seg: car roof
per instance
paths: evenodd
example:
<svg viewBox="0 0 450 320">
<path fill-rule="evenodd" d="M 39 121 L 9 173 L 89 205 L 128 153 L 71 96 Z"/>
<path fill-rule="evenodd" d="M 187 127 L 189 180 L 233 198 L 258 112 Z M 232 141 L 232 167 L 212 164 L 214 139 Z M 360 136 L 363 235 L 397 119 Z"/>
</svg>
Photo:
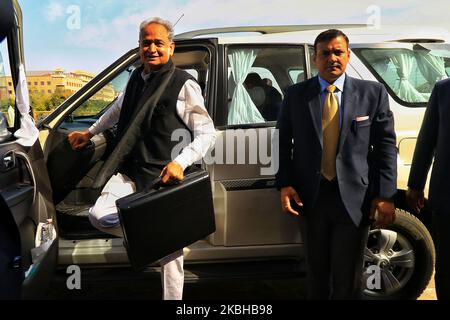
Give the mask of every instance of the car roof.
<svg viewBox="0 0 450 320">
<path fill-rule="evenodd" d="M 297 25 L 275 26 L 255 26 L 235 27 L 204 29 L 196 30 L 183 33 L 176 35 L 175 40 L 187 39 L 206 38 L 216 38 L 220 44 L 272 43 L 308 43 L 313 44 L 316 37 L 322 31 L 333 28 L 343 31 L 349 38 L 350 44 L 365 43 L 404 42 L 420 42 L 431 43 L 450 42 L 450 34 L 446 29 L 435 27 L 430 27 L 402 25 L 384 25 L 379 28 L 371 27 L 365 24 L 339 24 L 337 25 Z"/>
</svg>

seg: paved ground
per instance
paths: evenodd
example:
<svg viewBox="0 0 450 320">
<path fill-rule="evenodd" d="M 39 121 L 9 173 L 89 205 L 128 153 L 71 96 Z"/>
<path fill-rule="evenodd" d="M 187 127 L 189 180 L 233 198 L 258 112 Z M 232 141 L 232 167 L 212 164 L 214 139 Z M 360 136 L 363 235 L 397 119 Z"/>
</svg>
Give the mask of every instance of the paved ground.
<svg viewBox="0 0 450 320">
<path fill-rule="evenodd" d="M 429 284 L 422 294 L 418 299 L 419 300 L 437 300 L 436 296 L 434 278 L 434 273 Z"/>
<path fill-rule="evenodd" d="M 304 300 L 306 297 L 304 278 L 289 279 L 253 280 L 249 279 L 225 280 L 210 281 L 203 283 L 185 283 L 184 300 L 209 300 L 213 301 L 226 300 Z M 149 278 L 136 277 L 134 278 L 112 279 L 105 277 L 95 279 L 82 283 L 82 290 L 68 290 L 65 282 L 62 276 L 58 281 L 54 281 L 47 298 L 52 299 L 87 299 L 91 300 L 114 299 L 124 300 L 141 299 L 160 300 L 161 297 L 159 279 L 154 276 Z M 434 281 L 433 278 L 427 288 L 418 300 L 436 300 Z"/>
<path fill-rule="evenodd" d="M 302 288 L 304 287 L 301 280 L 294 280 L 294 282 L 299 282 L 298 286 L 294 285 L 292 280 L 262 281 L 244 281 L 240 280 L 239 282 L 233 281 L 225 283 L 223 282 L 214 282 L 198 284 L 186 284 L 184 292 L 183 300 L 206 300 L 210 301 L 229 300 L 278 300 L 297 299 L 301 300 L 305 298 L 305 293 Z M 77 299 L 99 300 L 108 299 L 131 300 L 138 299 L 161 300 L 161 295 L 159 285 L 147 282 L 142 282 L 138 283 L 133 281 L 131 282 L 117 282 L 113 284 L 100 283 L 87 285 L 80 290 L 76 290 L 70 291 L 64 288 L 53 287 L 48 296 L 49 299 Z"/>
</svg>

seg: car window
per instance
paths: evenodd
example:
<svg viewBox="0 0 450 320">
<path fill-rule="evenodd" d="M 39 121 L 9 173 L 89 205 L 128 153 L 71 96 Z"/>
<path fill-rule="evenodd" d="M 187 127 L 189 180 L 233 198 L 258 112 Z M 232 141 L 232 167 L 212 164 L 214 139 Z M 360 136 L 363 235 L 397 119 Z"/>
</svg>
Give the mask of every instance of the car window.
<svg viewBox="0 0 450 320">
<path fill-rule="evenodd" d="M 432 47 L 418 44 L 397 48 L 356 48 L 353 50 L 363 61 L 380 81 L 384 83 L 390 92 L 394 97 L 405 105 L 413 106 L 417 105 L 421 106 L 427 102 L 435 83 L 438 81 L 449 77 L 450 55 L 450 46 L 446 44 L 436 44 Z"/>
<path fill-rule="evenodd" d="M 125 91 L 126 85 L 131 74 L 135 67 L 133 65 L 128 68 L 120 73 L 109 82 L 101 88 L 81 105 L 72 113 L 72 120 L 75 121 L 78 119 L 93 118 L 97 118 L 117 97 L 121 93 Z"/>
<path fill-rule="evenodd" d="M 293 83 L 298 83 L 303 81 L 306 80 L 306 70 L 300 69 L 293 69 L 289 70 L 289 76 L 290 76 Z"/>
<path fill-rule="evenodd" d="M 310 63 L 311 77 L 318 75 L 318 70 L 313 60 L 314 54 L 314 48 L 313 46 L 309 46 L 309 57 Z"/>
<path fill-rule="evenodd" d="M 181 46 L 175 49 L 173 58 L 173 62 L 177 67 L 186 71 L 196 79 L 202 90 L 202 93 L 205 100 L 205 105 L 208 110 L 208 96 L 207 94 L 209 81 L 210 55 L 209 51 L 206 48 L 198 46 L 187 46 L 185 47 Z"/>
<path fill-rule="evenodd" d="M 79 70 L 69 71 L 62 68 L 57 68 L 53 70 L 33 71 L 27 71 L 27 76 L 30 99 L 31 104 L 33 108 L 33 113 L 36 120 L 40 120 L 48 115 L 68 98 L 81 89 L 86 84 L 95 77 L 95 74 L 87 71 Z"/>
<path fill-rule="evenodd" d="M 262 124 L 272 121 L 276 121 L 283 97 L 286 88 L 297 82 L 292 77 L 291 70 L 298 70 L 300 72 L 305 70 L 305 63 L 303 47 L 283 46 L 278 46 L 274 47 L 260 47 L 242 48 L 232 47 L 227 50 L 228 75 L 227 88 L 228 96 L 228 116 L 227 125 L 252 124 Z"/>
<path fill-rule="evenodd" d="M 262 67 L 252 67 L 250 71 L 250 73 L 257 73 L 264 82 L 265 84 L 273 87 L 276 88 L 283 98 L 284 95 L 277 81 L 271 72 L 271 71 L 266 68 Z"/>
<path fill-rule="evenodd" d="M 2 120 L 7 122 L 7 127 L 13 127 L 14 123 L 14 99 L 15 101 L 14 87 L 9 64 L 9 59 L 7 43 L 7 39 L 4 39 L 0 44 L 0 110 L 3 114 Z"/>
</svg>

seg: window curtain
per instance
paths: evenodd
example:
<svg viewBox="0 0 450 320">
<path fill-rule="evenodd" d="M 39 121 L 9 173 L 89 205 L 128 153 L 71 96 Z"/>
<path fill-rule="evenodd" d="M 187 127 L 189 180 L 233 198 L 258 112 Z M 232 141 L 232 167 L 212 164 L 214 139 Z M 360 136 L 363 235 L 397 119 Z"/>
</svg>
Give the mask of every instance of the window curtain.
<svg viewBox="0 0 450 320">
<path fill-rule="evenodd" d="M 257 56 L 258 50 L 254 49 L 240 49 L 238 50 L 230 50 L 228 57 L 229 65 L 231 68 L 233 81 L 235 85 L 234 90 L 229 108 L 228 117 L 228 124 L 231 125 L 239 124 L 260 123 L 265 121 L 261 114 L 251 99 L 243 84 Z"/>
<path fill-rule="evenodd" d="M 398 97 L 405 101 L 412 102 L 426 102 L 427 98 L 414 87 L 409 80 L 411 73 L 414 61 L 415 61 L 414 56 L 408 52 L 400 52 L 392 56 L 391 60 L 394 64 L 397 70 L 397 73 L 399 77 L 398 82 L 393 89 L 397 93 Z"/>
<path fill-rule="evenodd" d="M 447 78 L 444 59 L 441 57 L 432 55 L 430 52 L 421 50 L 415 52 L 416 57 L 418 66 L 420 71 L 432 88 L 437 81 Z"/>
</svg>

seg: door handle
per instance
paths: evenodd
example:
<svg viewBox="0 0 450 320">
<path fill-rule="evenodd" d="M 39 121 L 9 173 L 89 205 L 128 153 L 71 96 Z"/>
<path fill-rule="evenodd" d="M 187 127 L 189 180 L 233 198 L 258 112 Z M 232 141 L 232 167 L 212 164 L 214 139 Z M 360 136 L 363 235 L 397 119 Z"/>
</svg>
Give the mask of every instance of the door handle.
<svg viewBox="0 0 450 320">
<path fill-rule="evenodd" d="M 16 163 L 15 159 L 15 155 L 14 152 L 10 152 L 3 156 L 3 157 L 0 164 L 1 164 L 1 172 L 5 172 L 14 168 Z"/>
</svg>

